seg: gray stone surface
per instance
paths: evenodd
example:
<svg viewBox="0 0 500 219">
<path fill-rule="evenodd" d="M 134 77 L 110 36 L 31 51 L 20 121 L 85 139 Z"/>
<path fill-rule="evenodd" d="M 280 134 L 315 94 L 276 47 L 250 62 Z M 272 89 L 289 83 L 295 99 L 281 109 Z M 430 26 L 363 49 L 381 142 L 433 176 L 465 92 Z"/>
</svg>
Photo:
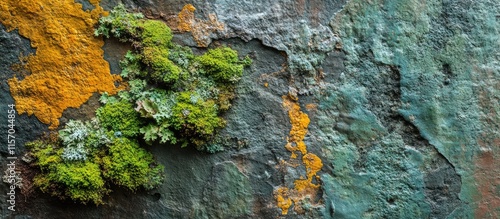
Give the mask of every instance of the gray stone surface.
<svg viewBox="0 0 500 219">
<path fill-rule="evenodd" d="M 55 218 L 498 218 L 500 206 L 498 177 L 500 173 L 500 131 L 500 84 L 500 32 L 500 5 L 496 0 L 460 1 L 440 0 L 424 1 L 412 0 L 289 1 L 170 0 L 123 1 L 127 8 L 144 12 L 150 17 L 167 20 L 178 13 L 185 4 L 190 3 L 197 7 L 196 18 L 203 19 L 214 13 L 226 29 L 209 35 L 212 45 L 226 44 L 239 51 L 240 55 L 249 55 L 255 62 L 246 70 L 237 90 L 238 96 L 226 117 L 229 125 L 220 133 L 232 140 L 233 146 L 218 154 L 205 154 L 190 148 L 183 149 L 166 145 L 147 146 L 159 162 L 166 166 L 166 182 L 157 190 L 132 192 L 116 190 L 103 206 L 82 205 L 60 201 L 37 192 L 20 206 L 20 211 L 10 217 Z M 280 161 L 289 159 L 290 154 L 284 147 L 291 125 L 281 97 L 290 91 L 297 91 L 301 108 L 311 120 L 305 141 L 309 150 L 322 158 L 320 205 L 299 214 L 291 209 L 286 217 L 282 215 L 273 196 L 274 188 L 291 183 L 306 171 L 302 168 L 281 170 Z M 12 102 L 5 80 L 14 74 L 10 67 L 17 59 L 19 53 L 31 52 L 28 41 L 11 32 L 0 29 L 0 65 L 2 81 L 1 108 L 4 113 L 5 103 Z M 21 143 L 34 138 L 47 129 L 33 118 L 23 116 L 18 118 Z M 127 47 L 108 40 L 104 48 L 113 73 L 119 71 L 117 62 Z M 62 119 L 87 117 L 96 106 L 96 97 L 80 109 L 68 110 Z M 175 36 L 175 41 L 196 47 L 196 43 L 188 32 Z M 110 10 L 119 1 L 105 0 L 101 4 Z M 0 197 L 4 199 L 6 186 L 2 183 Z"/>
<path fill-rule="evenodd" d="M 209 14 L 215 14 L 219 22 L 223 23 L 225 27 L 223 30 L 214 32 L 210 37 L 224 39 L 225 38 L 237 37 L 245 40 L 258 39 L 265 45 L 283 51 L 287 54 L 288 67 L 293 74 L 312 74 L 324 59 L 326 53 L 333 50 L 339 38 L 333 33 L 329 23 L 333 16 L 341 10 L 346 0 L 319 0 L 305 1 L 283 0 L 276 1 L 272 0 L 261 0 L 233 1 L 229 0 L 189 1 L 180 0 L 172 1 L 155 0 L 145 1 L 129 1 L 125 0 L 124 3 L 131 8 L 146 12 L 152 16 L 159 17 L 166 19 L 177 14 L 184 5 L 190 3 L 197 7 L 196 16 L 203 19 L 208 19 Z M 109 9 L 117 3 L 110 0 L 104 0 L 103 4 Z M 210 38 L 206 40 L 210 43 Z"/>
</svg>

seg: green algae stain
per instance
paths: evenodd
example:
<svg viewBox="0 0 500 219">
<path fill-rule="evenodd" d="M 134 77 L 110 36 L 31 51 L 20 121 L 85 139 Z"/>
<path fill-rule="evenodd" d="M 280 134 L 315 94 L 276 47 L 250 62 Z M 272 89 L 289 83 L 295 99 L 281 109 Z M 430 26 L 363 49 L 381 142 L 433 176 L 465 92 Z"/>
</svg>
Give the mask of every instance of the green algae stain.
<svg viewBox="0 0 500 219">
<path fill-rule="evenodd" d="M 489 135 L 497 132 L 493 124 L 484 122 L 484 106 L 479 103 L 480 85 L 489 85 L 490 89 L 495 87 L 488 82 L 492 77 L 479 77 L 487 70 L 498 76 L 499 69 L 498 64 L 499 44 L 499 27 L 497 15 L 500 7 L 495 1 L 487 0 L 474 1 L 473 5 L 465 2 L 404 0 L 374 1 L 369 2 L 358 0 L 352 0 L 332 23 L 332 27 L 338 32 L 342 40 L 343 48 L 347 55 L 346 68 L 348 73 L 369 79 L 378 70 L 377 66 L 384 65 L 397 66 L 400 73 L 401 98 L 402 108 L 398 110 L 402 116 L 417 127 L 421 135 L 426 139 L 454 166 L 462 181 L 462 186 L 459 198 L 464 202 L 450 217 L 458 216 L 471 218 L 481 199 L 474 177 L 476 160 L 482 152 L 477 142 L 481 135 Z M 498 149 L 494 149 L 493 153 L 499 154 Z M 485 211 L 496 211 L 494 207 Z M 491 169 L 491 174 L 498 174 Z M 333 194 L 347 189 L 341 189 Z M 415 208 L 408 211 L 414 212 Z"/>
<path fill-rule="evenodd" d="M 406 146 L 400 135 L 396 133 L 390 133 L 384 129 L 374 114 L 370 113 L 364 106 L 366 99 L 363 89 L 357 88 L 350 83 L 337 88 L 329 88 L 326 94 L 320 97 L 320 104 L 317 119 L 319 128 L 317 137 L 322 140 L 329 139 L 324 149 L 325 161 L 325 166 L 334 166 L 333 175 L 323 173 L 322 177 L 325 207 L 322 213 L 324 218 L 427 218 L 430 213 L 430 205 L 425 202 L 423 174 L 419 171 L 425 160 L 423 155 L 419 151 Z M 346 117 L 349 121 L 345 128 L 330 125 L 343 123 Z M 362 123 L 366 128 L 361 130 L 350 127 Z"/>
<path fill-rule="evenodd" d="M 211 206 L 205 209 L 207 212 L 203 210 L 198 212 L 202 218 L 211 218 L 208 216 L 214 216 L 217 218 L 236 218 L 251 214 L 253 206 L 252 186 L 247 176 L 242 173 L 234 163 L 230 162 L 226 162 L 215 165 L 212 177 L 214 187 L 206 188 L 204 195 L 207 197 L 205 206 Z M 207 200 L 209 196 L 211 200 Z"/>
</svg>

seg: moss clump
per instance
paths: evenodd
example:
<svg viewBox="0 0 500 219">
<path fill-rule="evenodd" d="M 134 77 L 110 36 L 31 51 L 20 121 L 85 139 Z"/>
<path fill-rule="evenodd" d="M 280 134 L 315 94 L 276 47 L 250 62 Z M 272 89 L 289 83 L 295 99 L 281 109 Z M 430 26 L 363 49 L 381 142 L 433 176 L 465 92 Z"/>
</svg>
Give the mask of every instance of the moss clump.
<svg viewBox="0 0 500 219">
<path fill-rule="evenodd" d="M 92 202 L 96 204 L 100 204 L 103 203 L 102 199 L 104 195 L 108 194 L 109 190 L 105 188 L 105 182 L 102 177 L 99 165 L 91 162 L 78 162 L 74 163 L 59 163 L 49 167 L 47 174 L 38 174 L 34 180 L 34 185 L 40 188 L 44 192 L 50 193 L 63 199 L 67 198 L 84 203 Z"/>
<path fill-rule="evenodd" d="M 245 65 L 249 65 L 251 62 L 249 57 L 242 61 L 239 60 L 237 52 L 233 50 L 228 47 L 223 47 L 210 50 L 206 53 L 196 59 L 201 65 L 201 66 L 205 71 L 205 73 L 217 80 L 223 82 L 237 82 L 242 75 L 243 69 Z"/>
<path fill-rule="evenodd" d="M 193 142 L 200 150 L 204 143 L 211 140 L 219 128 L 223 128 L 225 124 L 222 113 L 230 108 L 231 102 L 234 97 L 235 84 L 242 76 L 244 67 L 251 63 L 250 58 L 240 59 L 236 51 L 226 46 L 208 50 L 204 55 L 195 56 L 190 48 L 177 45 L 171 42 L 172 36 L 170 29 L 161 21 L 144 20 L 135 15 L 129 15 L 121 6 L 110 13 L 111 18 L 103 18 L 99 29 L 117 29 L 128 34 L 112 35 L 107 35 L 103 31 L 104 36 L 118 37 L 129 36 L 126 40 L 132 43 L 134 49 L 127 53 L 121 63 L 122 71 L 122 77 L 130 80 L 130 91 L 124 91 L 119 94 L 124 100 L 137 104 L 136 108 L 146 125 L 140 128 L 140 132 L 146 142 L 160 141 L 162 143 L 180 143 L 184 146 Z M 119 19 L 117 28 L 113 26 L 113 22 L 108 21 Z M 127 29 L 123 29 L 123 23 L 132 23 L 138 25 L 128 25 Z M 132 19 L 126 22 L 122 19 Z"/>
<path fill-rule="evenodd" d="M 218 116 L 218 107 L 214 100 L 204 100 L 195 93 L 187 91 L 180 93 L 177 97 L 177 104 L 172 108 L 173 114 L 172 121 L 174 129 L 184 132 L 187 136 L 191 133 L 196 133 L 202 136 L 209 136 L 213 134 L 217 128 L 221 128 L 225 125 L 224 120 Z"/>
<path fill-rule="evenodd" d="M 63 199 L 70 199 L 77 202 L 86 203 L 102 204 L 104 196 L 110 192 L 109 186 L 113 184 L 125 187 L 131 190 L 136 190 L 141 187 L 151 189 L 159 185 L 163 179 L 163 166 L 156 164 L 151 154 L 138 146 L 137 140 L 115 137 L 112 130 L 101 127 L 96 121 L 90 122 L 70 121 L 54 140 L 39 140 L 31 142 L 25 145 L 29 150 L 28 154 L 34 158 L 33 166 L 39 168 L 40 172 L 35 176 L 33 185 L 42 191 Z M 100 144 L 87 144 L 98 140 Z"/>
<path fill-rule="evenodd" d="M 103 175 L 117 185 L 123 186 L 132 190 L 135 190 L 142 186 L 146 188 L 151 188 L 160 183 L 163 169 L 163 166 L 159 165 L 152 167 L 151 165 L 154 161 L 152 155 L 145 150 L 139 147 L 137 143 L 126 138 L 121 138 L 116 140 L 111 144 L 109 146 L 109 151 L 108 155 L 102 158 L 103 168 L 104 170 Z"/>
<path fill-rule="evenodd" d="M 170 28 L 164 23 L 160 21 L 156 20 L 143 20 L 140 25 L 142 29 L 141 40 L 142 44 L 147 47 L 161 47 L 165 48 L 169 46 L 172 38 L 172 34 Z"/>
<path fill-rule="evenodd" d="M 126 137 L 135 137 L 139 132 L 140 127 L 142 126 L 142 122 L 139 117 L 139 113 L 136 111 L 131 103 L 123 99 L 118 101 L 111 101 L 107 102 L 104 106 L 99 108 L 96 113 L 97 117 L 103 128 L 111 130 L 117 134 Z"/>
<path fill-rule="evenodd" d="M 101 204 L 103 196 L 110 191 L 105 187 L 105 182 L 102 176 L 101 171 L 98 165 L 90 161 L 85 161 L 65 162 L 62 158 L 64 148 L 59 147 L 62 141 L 46 141 L 38 140 L 25 144 L 30 151 L 30 153 L 35 159 L 34 165 L 39 167 L 41 172 L 35 176 L 33 185 L 42 191 L 61 198 L 62 199 L 70 198 L 70 199 L 84 203 L 92 202 L 96 204 Z"/>
<path fill-rule="evenodd" d="M 150 75 L 153 80 L 157 82 L 171 83 L 176 81 L 178 79 L 181 72 L 181 68 L 176 65 L 168 58 L 169 52 L 167 48 L 159 47 L 145 47 L 142 52 L 143 62 L 145 64 L 151 68 Z"/>
<path fill-rule="evenodd" d="M 103 17 L 99 19 L 99 27 L 93 32 L 97 36 L 102 35 L 108 38 L 113 37 L 120 39 L 122 41 L 126 41 L 131 38 L 136 38 L 139 34 L 139 20 L 145 17 L 140 13 L 127 13 L 127 12 L 123 4 L 120 4 L 112 10 L 108 16 Z"/>
</svg>

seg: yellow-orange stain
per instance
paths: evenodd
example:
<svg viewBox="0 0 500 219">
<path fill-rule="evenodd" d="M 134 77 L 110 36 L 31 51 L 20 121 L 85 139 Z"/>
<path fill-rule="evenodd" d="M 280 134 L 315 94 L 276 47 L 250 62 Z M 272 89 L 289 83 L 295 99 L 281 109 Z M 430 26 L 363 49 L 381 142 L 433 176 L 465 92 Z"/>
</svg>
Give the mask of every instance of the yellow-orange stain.
<svg viewBox="0 0 500 219">
<path fill-rule="evenodd" d="M 269 85 L 266 81 L 264 84 L 264 88 L 265 86 L 267 88 Z"/>
<path fill-rule="evenodd" d="M 25 113 L 36 116 L 41 122 L 50 125 L 50 130 L 58 127 L 60 118 L 64 110 L 70 107 L 76 108 L 88 100 L 94 92 L 107 92 L 114 95 L 120 88 L 115 87 L 115 82 L 122 81 L 119 76 L 110 74 L 109 65 L 103 58 L 104 51 L 100 48 L 104 45 L 103 39 L 93 37 L 94 28 L 100 16 L 108 14 L 99 5 L 99 0 L 90 0 L 96 8 L 90 11 L 82 11 L 82 5 L 76 3 L 72 0 L 2 0 L 0 4 L 0 22 L 7 27 L 10 32 L 14 29 L 19 29 L 19 34 L 29 39 L 32 47 L 36 49 L 36 54 L 27 57 L 27 64 L 23 67 L 31 73 L 21 80 L 16 77 L 8 80 L 10 91 L 15 101 L 17 110 L 19 114 Z"/>
<path fill-rule="evenodd" d="M 169 25 L 173 30 L 181 32 L 191 32 L 192 35 L 198 46 L 203 47 L 207 47 L 210 41 L 210 36 L 213 32 L 218 31 L 224 30 L 224 24 L 218 21 L 216 14 L 208 14 L 208 20 L 195 19 L 195 14 L 196 8 L 191 4 L 186 4 L 183 8 L 178 14 L 175 18 L 169 21 Z"/>
<path fill-rule="evenodd" d="M 289 133 L 288 142 L 285 147 L 288 150 L 292 152 L 293 158 L 296 158 L 296 151 L 300 151 L 302 154 L 306 154 L 307 152 L 306 144 L 303 141 L 308 131 L 308 126 L 310 122 L 308 115 L 304 113 L 300 110 L 300 106 L 297 101 L 293 99 L 290 95 L 283 97 L 283 106 L 288 112 L 291 125 L 291 129 Z"/>
<path fill-rule="evenodd" d="M 192 4 L 188 4 L 183 7 L 183 9 L 179 12 L 178 17 L 178 24 L 177 29 L 181 32 L 188 32 L 192 30 L 193 23 L 195 22 L 195 17 L 194 12 L 196 9 Z"/>
<path fill-rule="evenodd" d="M 291 198 L 287 197 L 289 196 L 289 193 L 288 188 L 284 187 L 281 187 L 276 190 L 275 190 L 274 194 L 276 198 L 277 202 L 277 206 L 282 209 L 282 214 L 285 215 L 288 213 L 288 209 L 291 207 L 292 203 L 292 202 Z"/>
<path fill-rule="evenodd" d="M 307 152 L 307 146 L 304 141 L 304 139 L 308 131 L 308 126 L 310 122 L 308 115 L 302 112 L 297 97 L 289 95 L 287 96 L 283 96 L 283 106 L 288 112 L 291 125 L 291 129 L 289 135 L 285 148 L 292 153 L 290 163 L 293 163 L 298 156 L 297 152 L 300 152 L 302 156 L 302 163 L 306 170 L 306 177 L 302 176 L 298 179 L 294 181 L 294 188 L 278 187 L 273 194 L 277 202 L 277 206 L 282 210 L 282 215 L 286 215 L 288 212 L 292 204 L 294 204 L 294 211 L 300 214 L 305 212 L 300 203 L 304 200 L 307 199 L 315 201 L 321 185 L 317 182 L 321 179 L 316 173 L 321 170 L 323 165 L 321 160 L 317 155 Z"/>
</svg>

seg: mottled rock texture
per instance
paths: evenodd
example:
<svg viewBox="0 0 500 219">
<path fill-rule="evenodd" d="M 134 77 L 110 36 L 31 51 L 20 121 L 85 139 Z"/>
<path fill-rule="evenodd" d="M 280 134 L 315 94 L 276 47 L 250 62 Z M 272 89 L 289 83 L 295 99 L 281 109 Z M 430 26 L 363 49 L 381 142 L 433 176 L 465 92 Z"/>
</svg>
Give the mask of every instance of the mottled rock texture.
<svg viewBox="0 0 500 219">
<path fill-rule="evenodd" d="M 150 17 L 171 22 L 186 3 L 194 4 L 196 19 L 207 20 L 215 16 L 225 29 L 208 32 L 202 40 L 210 46 L 225 44 L 252 58 L 254 62 L 245 72 L 237 90 L 238 96 L 226 117 L 228 125 L 221 133 L 232 146 L 217 154 L 205 154 L 189 148 L 183 149 L 167 145 L 155 145 L 147 147 L 166 168 L 167 178 L 161 187 L 152 191 L 116 191 L 103 206 L 81 205 L 57 200 L 36 192 L 30 197 L 18 196 L 19 206 L 15 214 L 6 210 L 6 203 L 2 201 L 2 214 L 7 218 L 157 218 L 499 218 L 500 213 L 500 5 L 497 0 L 383 0 L 318 1 L 264 0 L 231 1 L 227 0 L 156 0 L 140 1 L 122 0 L 128 9 L 141 11 Z M 308 151 L 319 156 L 323 164 L 317 180 L 321 187 L 318 201 L 305 199 L 298 208 L 291 206 L 287 215 L 283 215 L 273 195 L 275 190 L 281 186 L 293 187 L 293 182 L 308 172 L 303 166 L 282 164 L 290 159 L 291 153 L 285 148 L 292 125 L 281 96 L 289 94 L 297 98 L 302 110 L 311 119 L 304 140 Z M 0 37 L 2 91 L 1 95 L 2 123 L 6 124 L 6 103 L 13 103 L 6 80 L 14 75 L 11 65 L 18 62 L 18 55 L 33 52 L 28 40 L 2 27 Z M 33 139 L 48 128 L 33 117 L 20 116 L 16 120 L 19 150 L 25 141 Z M 127 49 L 121 43 L 107 40 L 103 50 L 113 73 L 119 72 L 117 62 Z M 80 109 L 67 110 L 61 119 L 89 117 L 97 105 L 94 96 Z M 174 41 L 198 48 L 199 44 L 190 32 L 176 34 Z M 100 3 L 108 11 L 119 1 L 107 0 Z M 2 184 L 0 198 L 5 201 L 6 185 Z M 3 141 L 0 145 L 4 160 L 6 145 Z M 85 9 L 92 9 L 92 5 L 82 0 Z"/>
</svg>

